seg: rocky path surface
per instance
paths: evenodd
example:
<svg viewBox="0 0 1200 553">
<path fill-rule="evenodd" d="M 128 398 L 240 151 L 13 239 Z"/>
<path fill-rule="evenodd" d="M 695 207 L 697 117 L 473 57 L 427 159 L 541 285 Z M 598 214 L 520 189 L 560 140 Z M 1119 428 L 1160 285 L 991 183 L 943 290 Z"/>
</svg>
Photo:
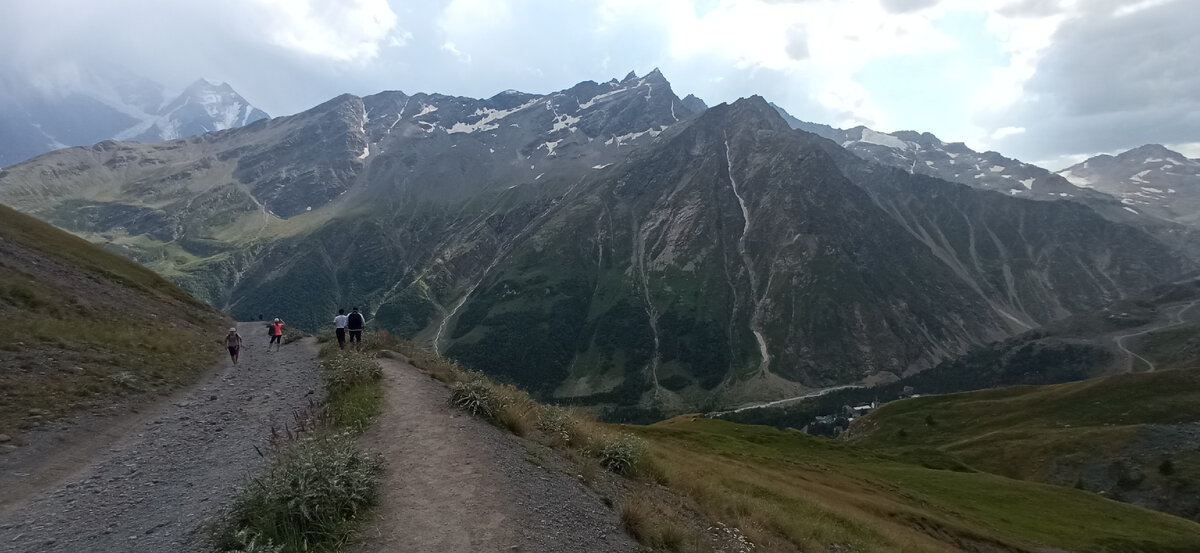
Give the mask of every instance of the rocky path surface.
<svg viewBox="0 0 1200 553">
<path fill-rule="evenodd" d="M 543 468 L 527 460 L 527 450 L 522 440 L 449 406 L 447 387 L 402 360 L 380 359 L 384 369 L 385 397 L 383 413 L 363 437 L 363 443 L 388 459 L 379 510 L 364 530 L 358 551 L 368 553 L 405 551 L 450 553 L 525 551 L 532 552 L 581 553 L 634 552 L 637 545 L 624 533 L 613 510 L 581 482 L 560 471 Z"/>
<path fill-rule="evenodd" d="M 39 482 L 40 489 L 29 490 L 20 497 L 0 502 L 0 552 L 211 552 L 210 532 L 227 508 L 238 486 L 266 463 L 255 448 L 266 450 L 271 426 L 289 422 L 294 410 L 303 407 L 322 394 L 314 344 L 309 340 L 286 345 L 278 352 L 266 352 L 266 332 L 261 323 L 242 323 L 237 326 L 246 343 L 238 367 L 228 364 L 185 392 L 133 419 L 117 425 L 120 430 L 111 441 L 85 451 L 64 447 L 43 459 L 21 459 L 18 455 L 0 460 L 0 495 L 7 494 L 1 490 L 29 488 L 23 481 Z"/>
</svg>

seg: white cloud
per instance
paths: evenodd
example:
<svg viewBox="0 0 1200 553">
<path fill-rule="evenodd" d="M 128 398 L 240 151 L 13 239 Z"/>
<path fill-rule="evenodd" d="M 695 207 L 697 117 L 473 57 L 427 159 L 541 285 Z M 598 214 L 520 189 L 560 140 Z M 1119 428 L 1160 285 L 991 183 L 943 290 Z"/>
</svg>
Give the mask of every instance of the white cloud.
<svg viewBox="0 0 1200 553">
<path fill-rule="evenodd" d="M 402 40 L 403 34 L 396 34 L 397 17 L 386 0 L 252 0 L 258 12 L 253 24 L 261 27 L 267 38 L 275 45 L 315 57 L 346 62 L 359 62 L 370 61 L 378 56 L 381 44 Z"/>
<path fill-rule="evenodd" d="M 1027 130 L 1023 127 L 1006 126 L 996 130 L 990 135 L 992 139 L 997 140 L 1024 133 Z"/>
<path fill-rule="evenodd" d="M 861 123 L 886 132 L 904 127 L 1030 159 L 1135 146 L 1145 142 L 1193 143 L 1199 125 L 1188 55 L 1178 53 L 1194 47 L 1183 25 L 1199 4 L 1186 0 L 643 0 L 442 0 L 419 3 L 408 0 L 210 0 L 204 3 L 133 0 L 40 0 L 36 2 L 0 2 L 0 65 L 28 80 L 36 73 L 44 82 L 69 81 L 94 58 L 118 62 L 173 87 L 204 77 L 226 81 L 273 114 L 293 113 L 345 91 L 363 95 L 390 88 L 485 97 L 510 87 L 540 93 L 566 88 L 584 79 L 601 80 L 660 67 L 680 95 L 695 93 L 711 104 L 759 93 L 803 119 L 846 127 Z M 889 76 L 891 67 L 918 68 L 908 83 Z M 1110 32 L 1083 33 L 1081 23 L 1110 25 Z"/>
<path fill-rule="evenodd" d="M 1190 142 L 1186 143 L 1179 143 L 1166 145 L 1167 148 L 1178 152 L 1192 159 L 1200 159 L 1200 142 Z"/>
</svg>

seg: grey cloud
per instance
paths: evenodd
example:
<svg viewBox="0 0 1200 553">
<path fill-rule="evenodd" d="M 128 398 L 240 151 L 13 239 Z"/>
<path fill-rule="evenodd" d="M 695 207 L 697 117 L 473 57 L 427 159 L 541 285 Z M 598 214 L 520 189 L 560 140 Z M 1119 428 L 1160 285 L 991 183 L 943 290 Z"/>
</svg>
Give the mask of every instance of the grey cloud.
<svg viewBox="0 0 1200 553">
<path fill-rule="evenodd" d="M 938 4 L 940 0 L 881 0 L 882 6 L 890 13 L 908 13 L 931 7 Z"/>
<path fill-rule="evenodd" d="M 1026 17 L 1042 17 L 1057 14 L 1063 12 L 1062 0 L 1018 0 L 998 9 L 997 13 L 1009 17 L 1017 18 Z"/>
<path fill-rule="evenodd" d="M 1200 73 L 1195 68 L 1195 52 L 1200 51 L 1200 34 L 1195 32 L 1195 22 L 1200 20 L 1200 2 L 1176 2 L 1155 6 L 1124 16 L 1114 16 L 1112 9 L 1121 2 L 1092 3 L 1087 14 L 1063 24 L 1027 86 L 1024 99 L 1011 108 L 985 119 L 986 126 L 1024 126 L 1028 131 L 1019 137 L 1011 137 L 995 144 L 1004 152 L 1032 159 L 1045 159 L 1064 154 L 1119 150 L 1147 143 L 1200 142 Z"/>
</svg>

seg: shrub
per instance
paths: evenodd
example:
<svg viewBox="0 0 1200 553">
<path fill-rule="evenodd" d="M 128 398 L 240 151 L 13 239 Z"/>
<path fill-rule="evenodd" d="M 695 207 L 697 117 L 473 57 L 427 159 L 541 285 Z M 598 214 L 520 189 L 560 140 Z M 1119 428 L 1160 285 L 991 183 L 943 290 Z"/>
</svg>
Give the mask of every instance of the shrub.
<svg viewBox="0 0 1200 553">
<path fill-rule="evenodd" d="M 310 335 L 303 331 L 285 326 L 283 331 L 282 344 L 289 344 L 302 339 Z"/>
<path fill-rule="evenodd" d="M 483 379 L 475 378 L 453 384 L 451 391 L 451 401 L 453 405 L 474 415 L 492 421 L 496 420 L 499 410 L 499 399 L 494 392 L 492 385 Z"/>
<path fill-rule="evenodd" d="M 578 424 L 571 412 L 561 407 L 549 405 L 544 405 L 537 411 L 537 427 L 541 430 L 557 445 L 571 445 L 577 430 Z"/>
<path fill-rule="evenodd" d="M 327 384 L 331 394 L 341 389 L 349 388 L 359 384 L 375 382 L 381 377 L 381 369 L 376 360 L 374 352 L 338 351 L 326 358 L 321 363 L 325 373 Z"/>
<path fill-rule="evenodd" d="M 646 451 L 645 444 L 640 438 L 628 433 L 621 433 L 613 436 L 603 444 L 598 453 L 601 465 L 612 472 L 622 475 L 631 475 L 635 473 L 637 468 L 642 462 Z"/>
<path fill-rule="evenodd" d="M 1175 472 L 1175 467 L 1173 461 L 1170 459 L 1163 459 L 1158 466 L 1158 470 L 1161 475 L 1166 476 L 1172 476 Z"/>
<path fill-rule="evenodd" d="M 347 433 L 327 433 L 306 436 L 291 443 L 278 453 L 267 473 L 242 490 L 234 502 L 232 513 L 241 536 L 257 547 L 256 551 L 272 551 L 273 543 L 289 550 L 312 550 L 335 549 L 349 537 L 351 524 L 363 510 L 374 504 L 377 498 L 377 484 L 382 465 L 381 460 L 365 455 L 356 448 L 353 436 Z"/>
</svg>

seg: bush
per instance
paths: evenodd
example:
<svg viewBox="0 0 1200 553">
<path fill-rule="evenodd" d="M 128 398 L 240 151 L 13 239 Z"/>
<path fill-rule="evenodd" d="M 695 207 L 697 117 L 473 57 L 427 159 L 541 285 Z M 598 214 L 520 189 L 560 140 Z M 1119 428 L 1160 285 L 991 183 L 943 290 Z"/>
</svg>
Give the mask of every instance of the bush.
<svg viewBox="0 0 1200 553">
<path fill-rule="evenodd" d="M 572 413 L 566 409 L 556 406 L 544 405 L 538 410 L 537 425 L 556 445 L 571 445 L 575 439 L 578 428 L 578 423 Z"/>
<path fill-rule="evenodd" d="M 309 336 L 310 335 L 300 330 L 285 326 L 283 330 L 282 344 L 290 344 Z"/>
<path fill-rule="evenodd" d="M 612 472 L 622 475 L 633 475 L 639 465 L 643 462 L 646 449 L 645 444 L 640 438 L 628 433 L 613 435 L 603 444 L 598 453 L 601 465 Z"/>
<path fill-rule="evenodd" d="M 278 551 L 277 546 L 289 550 L 334 550 L 348 538 L 353 520 L 377 500 L 377 480 L 382 468 L 381 460 L 363 454 L 356 448 L 353 436 L 347 433 L 334 434 L 329 432 L 304 437 L 290 443 L 277 454 L 267 473 L 242 490 L 235 500 L 232 510 L 243 552 L 252 546 L 254 551 Z"/>
<path fill-rule="evenodd" d="M 482 378 L 475 378 L 453 384 L 451 391 L 451 401 L 453 405 L 474 415 L 491 421 L 495 421 L 500 410 L 499 399 L 495 393 L 491 384 Z"/>
<path fill-rule="evenodd" d="M 1166 476 L 1172 476 L 1175 472 L 1175 467 L 1173 461 L 1170 459 L 1163 459 L 1158 466 L 1158 470 L 1161 475 Z"/>
<path fill-rule="evenodd" d="M 350 388 L 359 384 L 376 382 L 381 376 L 381 369 L 376 360 L 374 352 L 338 351 L 333 353 L 320 363 L 324 371 L 328 387 L 331 395 L 340 390 Z"/>
</svg>

